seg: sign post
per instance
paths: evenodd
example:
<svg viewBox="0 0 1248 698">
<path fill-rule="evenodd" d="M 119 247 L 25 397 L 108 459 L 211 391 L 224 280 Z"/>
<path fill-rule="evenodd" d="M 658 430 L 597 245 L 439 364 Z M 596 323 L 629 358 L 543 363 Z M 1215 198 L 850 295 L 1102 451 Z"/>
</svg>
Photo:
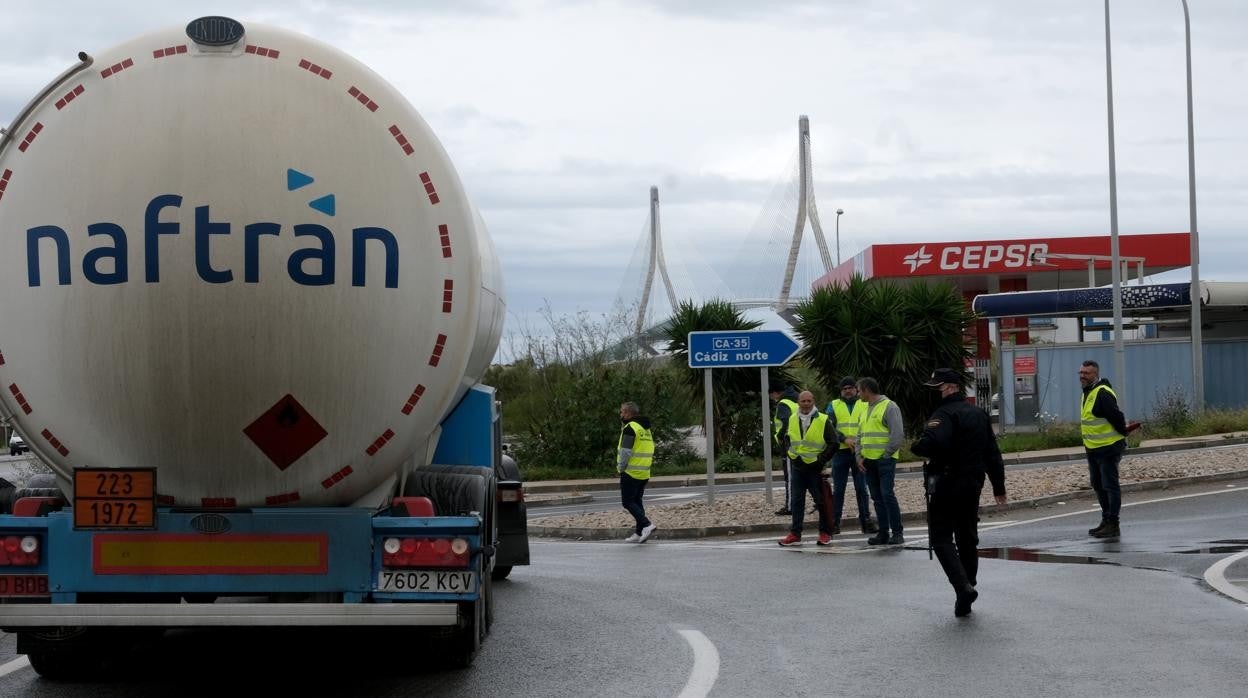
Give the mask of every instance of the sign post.
<svg viewBox="0 0 1248 698">
<path fill-rule="evenodd" d="M 703 331 L 690 332 L 687 339 L 689 367 L 705 369 L 705 430 L 707 441 L 707 505 L 714 504 L 714 436 L 713 393 L 711 369 L 760 367 L 762 395 L 761 407 L 766 496 L 769 506 L 772 499 L 772 467 L 770 455 L 770 414 L 768 396 L 767 367 L 784 365 L 801 347 L 784 332 L 776 330 Z"/>
</svg>

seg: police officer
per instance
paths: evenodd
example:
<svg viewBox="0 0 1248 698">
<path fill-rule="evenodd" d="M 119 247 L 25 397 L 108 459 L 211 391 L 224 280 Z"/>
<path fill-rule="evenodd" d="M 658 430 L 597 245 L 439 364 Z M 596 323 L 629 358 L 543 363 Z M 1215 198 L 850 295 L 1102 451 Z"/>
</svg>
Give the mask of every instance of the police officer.
<svg viewBox="0 0 1248 698">
<path fill-rule="evenodd" d="M 927 459 L 924 469 L 925 487 L 930 496 L 929 515 L 929 536 L 932 548 L 956 594 L 955 616 L 963 617 L 971 614 L 971 605 L 979 595 L 975 587 L 978 566 L 977 547 L 977 531 L 979 500 L 985 477 L 991 481 L 995 502 L 1003 507 L 1006 502 L 1003 460 L 987 413 L 967 402 L 963 391 L 965 376 L 950 369 L 940 368 L 935 370 L 926 385 L 940 390 L 941 402 L 926 423 L 923 434 L 911 447 L 912 452 Z"/>
</svg>

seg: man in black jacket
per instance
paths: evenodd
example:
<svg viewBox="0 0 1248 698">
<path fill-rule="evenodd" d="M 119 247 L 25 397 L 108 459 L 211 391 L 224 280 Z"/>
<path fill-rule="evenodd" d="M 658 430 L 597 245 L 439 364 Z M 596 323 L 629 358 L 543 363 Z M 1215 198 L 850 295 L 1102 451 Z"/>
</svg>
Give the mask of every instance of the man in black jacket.
<svg viewBox="0 0 1248 698">
<path fill-rule="evenodd" d="M 1087 360 L 1082 363 L 1078 373 L 1083 392 L 1081 403 L 1081 432 L 1089 468 L 1090 483 L 1097 495 L 1102 512 L 1101 524 L 1087 532 L 1097 538 L 1119 537 L 1120 533 L 1119 514 L 1121 503 L 1121 492 L 1119 482 L 1119 464 L 1127 445 L 1126 437 L 1139 423 L 1128 425 L 1108 380 L 1100 377 L 1098 362 Z"/>
<path fill-rule="evenodd" d="M 1006 503 L 1003 460 L 987 413 L 967 402 L 963 392 L 964 376 L 950 369 L 941 368 L 935 370 L 926 385 L 940 390 L 942 401 L 927 421 L 922 435 L 911 447 L 912 452 L 927 459 L 924 469 L 925 486 L 930 497 L 929 532 L 932 547 L 956 593 L 955 615 L 962 618 L 970 613 L 972 604 L 979 595 L 975 587 L 978 566 L 977 545 L 977 526 L 980 495 L 986 474 L 991 482 L 996 503 L 1002 506 Z"/>
</svg>

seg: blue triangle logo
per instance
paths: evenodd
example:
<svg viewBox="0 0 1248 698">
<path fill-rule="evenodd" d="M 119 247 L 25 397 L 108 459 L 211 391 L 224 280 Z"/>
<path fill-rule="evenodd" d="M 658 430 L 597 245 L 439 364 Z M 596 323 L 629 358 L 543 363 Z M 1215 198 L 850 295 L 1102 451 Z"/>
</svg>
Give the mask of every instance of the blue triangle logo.
<svg viewBox="0 0 1248 698">
<path fill-rule="evenodd" d="M 314 182 L 313 177 L 293 169 L 287 169 L 287 183 L 288 191 L 292 191 L 310 184 Z"/>
<path fill-rule="evenodd" d="M 309 202 L 310 207 L 329 216 L 334 216 L 336 211 L 335 204 L 335 196 L 331 194 Z"/>
</svg>

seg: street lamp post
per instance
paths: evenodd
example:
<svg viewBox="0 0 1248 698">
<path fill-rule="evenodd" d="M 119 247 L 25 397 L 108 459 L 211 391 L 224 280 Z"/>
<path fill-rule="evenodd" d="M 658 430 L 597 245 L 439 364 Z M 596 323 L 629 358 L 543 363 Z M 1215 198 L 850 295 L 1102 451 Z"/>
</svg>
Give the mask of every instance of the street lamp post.
<svg viewBox="0 0 1248 698">
<path fill-rule="evenodd" d="M 1107 92 L 1108 134 L 1111 243 L 1111 268 L 1112 300 L 1114 331 L 1114 364 L 1116 387 L 1119 404 L 1125 408 L 1127 401 L 1124 397 L 1126 387 L 1121 288 L 1121 275 L 1116 183 L 1116 171 L 1113 102 L 1111 47 L 1110 35 L 1110 15 L 1109 0 L 1104 0 Z"/>
<path fill-rule="evenodd" d="M 1187 0 L 1182 0 L 1185 26 L 1188 160 L 1190 233 L 1191 295 L 1190 335 L 1191 339 L 1194 411 L 1203 411 L 1204 403 L 1202 327 L 1201 322 L 1201 301 L 1199 267 L 1199 250 L 1197 222 L 1195 177 L 1194 136 L 1190 23 L 1189 10 Z"/>
<path fill-rule="evenodd" d="M 843 209 L 839 208 L 836 211 L 836 243 L 837 265 L 839 267 L 841 263 L 841 259 L 839 247 L 839 218 L 844 213 Z"/>
</svg>

